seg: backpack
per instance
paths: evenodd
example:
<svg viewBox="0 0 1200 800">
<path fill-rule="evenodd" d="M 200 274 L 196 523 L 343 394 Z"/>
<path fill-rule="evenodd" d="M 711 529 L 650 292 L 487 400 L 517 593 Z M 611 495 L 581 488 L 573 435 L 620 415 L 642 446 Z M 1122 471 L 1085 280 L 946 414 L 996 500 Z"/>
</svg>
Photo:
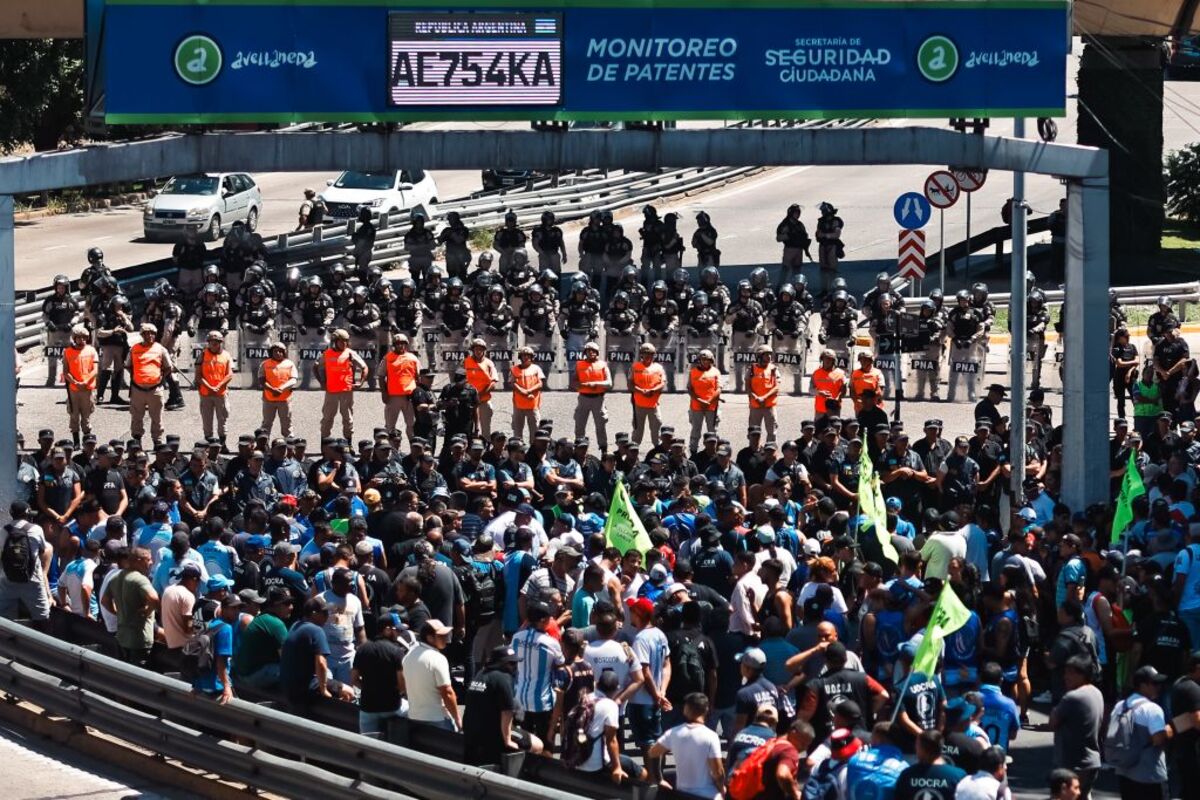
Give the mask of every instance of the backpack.
<svg viewBox="0 0 1200 800">
<path fill-rule="evenodd" d="M 588 731 L 593 721 L 595 712 L 595 699 L 593 693 L 583 693 L 574 707 L 567 712 L 563 726 L 561 761 L 569 768 L 578 768 L 589 759 L 596 744 L 596 739 L 589 735 Z"/>
<path fill-rule="evenodd" d="M 0 552 L 0 566 L 2 566 L 4 575 L 9 582 L 23 584 L 31 582 L 36 574 L 38 556 L 40 555 L 40 549 L 31 538 L 26 527 L 15 527 L 11 524 L 3 526 L 8 535 Z"/>
<path fill-rule="evenodd" d="M 772 753 L 780 739 L 776 738 L 768 741 L 758 747 L 749 754 L 735 770 L 730 778 L 727 796 L 732 800 L 752 800 L 766 790 L 763 780 L 764 766 L 766 761 Z"/>
<path fill-rule="evenodd" d="M 705 687 L 706 671 L 698 643 L 699 637 L 687 637 L 680 640 L 672 652 L 672 686 L 678 681 L 681 697 L 691 692 L 703 692 Z"/>
<path fill-rule="evenodd" d="M 313 199 L 307 220 L 310 225 L 317 225 L 322 223 L 324 219 L 326 211 L 326 206 L 323 200 L 319 196 Z"/>
<path fill-rule="evenodd" d="M 180 669 L 181 676 L 185 681 L 193 682 L 201 675 L 211 670 L 214 663 L 214 635 L 206 623 L 199 620 L 199 614 L 193 616 L 193 632 L 182 648 L 182 657 Z"/>
<path fill-rule="evenodd" d="M 493 621 L 501 609 L 502 601 L 502 591 L 499 585 L 499 574 L 493 562 L 482 564 L 478 562 L 469 568 L 473 586 L 472 596 L 468 604 L 468 612 L 475 625 L 484 625 Z"/>
<path fill-rule="evenodd" d="M 836 800 L 843 795 L 842 786 L 842 778 L 848 766 L 848 761 L 839 761 L 829 758 L 820 763 L 805 783 L 803 789 L 802 796 L 803 800 Z"/>
<path fill-rule="evenodd" d="M 1134 710 L 1147 700 L 1142 700 L 1137 703 L 1126 702 L 1120 714 L 1111 714 L 1103 745 L 1104 757 L 1105 762 L 1117 769 L 1132 769 L 1138 762 L 1141 755 L 1141 749 L 1135 747 L 1136 729 L 1133 717 Z"/>
</svg>

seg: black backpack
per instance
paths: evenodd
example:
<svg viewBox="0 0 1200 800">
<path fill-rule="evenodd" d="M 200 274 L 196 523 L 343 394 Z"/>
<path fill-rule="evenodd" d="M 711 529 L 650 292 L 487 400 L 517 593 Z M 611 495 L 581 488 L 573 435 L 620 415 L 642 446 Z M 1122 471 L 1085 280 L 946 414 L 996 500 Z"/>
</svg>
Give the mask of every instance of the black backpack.
<svg viewBox="0 0 1200 800">
<path fill-rule="evenodd" d="M 575 706 L 568 710 L 563 725 L 562 747 L 561 760 L 566 767 L 574 769 L 579 767 L 590 758 L 598 739 L 589 736 L 588 731 L 594 718 L 595 710 L 595 696 L 589 692 L 583 692 Z"/>
<path fill-rule="evenodd" d="M 214 660 L 214 635 L 208 624 L 200 619 L 199 608 L 193 617 L 193 632 L 182 648 L 182 655 L 180 671 L 182 677 L 185 681 L 193 682 L 201 675 L 213 669 Z"/>
<path fill-rule="evenodd" d="M 702 655 L 699 648 L 700 640 L 698 636 L 689 636 L 680 639 L 677 645 L 672 652 L 672 689 L 676 688 L 676 683 L 680 692 L 680 697 L 692 692 L 705 692 L 706 671 Z"/>
<path fill-rule="evenodd" d="M 500 612 L 503 602 L 503 593 L 500 586 L 501 574 L 493 561 L 482 565 L 486 569 L 480 569 L 478 564 L 470 566 L 471 579 L 473 584 L 471 599 L 468 605 L 468 612 L 476 625 L 484 625 L 493 621 Z"/>
<path fill-rule="evenodd" d="M 36 574 L 37 562 L 41 549 L 30 536 L 26 527 L 15 527 L 10 524 L 3 528 L 8 533 L 0 554 L 0 565 L 8 582 L 24 584 L 31 582 Z"/>
</svg>

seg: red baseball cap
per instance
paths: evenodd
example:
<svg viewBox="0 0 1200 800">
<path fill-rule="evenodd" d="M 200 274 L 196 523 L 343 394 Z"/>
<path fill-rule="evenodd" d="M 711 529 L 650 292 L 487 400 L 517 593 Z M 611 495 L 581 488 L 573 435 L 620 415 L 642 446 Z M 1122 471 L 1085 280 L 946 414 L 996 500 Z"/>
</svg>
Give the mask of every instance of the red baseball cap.
<svg viewBox="0 0 1200 800">
<path fill-rule="evenodd" d="M 654 611 L 654 604 L 646 597 L 638 598 L 626 598 L 626 604 L 631 611 L 640 611 L 651 617 Z"/>
</svg>

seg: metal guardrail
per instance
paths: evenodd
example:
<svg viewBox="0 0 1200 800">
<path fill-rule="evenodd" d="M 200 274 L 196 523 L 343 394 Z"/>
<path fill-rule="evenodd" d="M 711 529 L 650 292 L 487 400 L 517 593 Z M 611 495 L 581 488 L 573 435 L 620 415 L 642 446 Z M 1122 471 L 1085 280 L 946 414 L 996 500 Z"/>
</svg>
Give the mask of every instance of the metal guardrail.
<svg viewBox="0 0 1200 800">
<path fill-rule="evenodd" d="M 0 690 L 160 754 L 267 791 L 319 800 L 357 797 L 408 800 L 414 795 L 429 800 L 462 800 L 466 798 L 573 800 L 576 795 L 517 779 L 486 769 L 459 764 L 236 699 L 223 706 L 193 693 L 189 685 L 58 640 L 10 620 L 0 618 Z"/>
</svg>

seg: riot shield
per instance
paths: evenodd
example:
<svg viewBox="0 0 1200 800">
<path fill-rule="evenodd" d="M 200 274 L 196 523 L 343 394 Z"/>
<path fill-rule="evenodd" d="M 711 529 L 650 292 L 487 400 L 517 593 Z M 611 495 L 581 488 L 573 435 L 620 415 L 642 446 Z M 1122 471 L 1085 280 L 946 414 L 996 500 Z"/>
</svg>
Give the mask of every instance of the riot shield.
<svg viewBox="0 0 1200 800">
<path fill-rule="evenodd" d="M 806 332 L 799 334 L 782 334 L 775 337 L 773 341 L 775 362 L 778 366 L 783 377 L 781 383 L 786 384 L 789 375 L 793 385 L 793 393 L 797 395 L 804 394 L 803 381 L 805 376 L 809 342 Z M 781 392 L 785 391 L 784 385 L 780 385 Z"/>
<path fill-rule="evenodd" d="M 502 385 L 507 391 L 512 389 L 512 374 L 511 369 L 514 357 L 514 349 L 513 340 L 509 334 L 498 335 L 490 333 L 484 333 L 482 337 L 486 343 L 486 356 L 493 361 L 500 376 Z"/>
<path fill-rule="evenodd" d="M 951 402 L 961 399 L 961 395 L 964 390 L 968 401 L 977 402 L 984 375 L 984 347 L 979 343 L 971 343 L 963 341 L 952 341 L 950 349 L 948 387 L 947 400 Z"/>
<path fill-rule="evenodd" d="M 469 352 L 462 335 L 452 334 L 441 338 L 434 346 L 435 357 L 432 362 L 435 373 L 435 387 L 440 388 L 449 383 L 451 374 L 462 365 Z"/>
<path fill-rule="evenodd" d="M 923 400 L 928 399 L 939 400 L 942 380 L 943 344 L 940 338 L 919 351 L 912 354 L 909 363 L 909 371 L 905 377 L 906 393 L 910 399 Z"/>
<path fill-rule="evenodd" d="M 240 384 L 245 388 L 256 388 L 260 364 L 269 357 L 270 333 L 259 334 L 251 331 L 244 331 L 241 340 L 242 351 L 240 361 Z"/>
<path fill-rule="evenodd" d="M 674 393 L 677 389 L 676 384 L 679 368 L 679 338 L 674 332 L 668 333 L 652 332 L 644 334 L 644 341 L 654 345 L 657 351 L 657 359 L 662 366 L 666 375 L 667 391 Z"/>
<path fill-rule="evenodd" d="M 605 358 L 609 365 L 613 380 L 613 390 L 618 391 L 628 391 L 630 386 L 632 366 L 636 360 L 639 343 L 636 335 L 606 335 L 605 352 Z"/>
<path fill-rule="evenodd" d="M 556 335 L 552 332 L 544 334 L 525 334 L 524 338 L 526 346 L 530 347 L 534 353 L 534 363 L 540 366 L 546 377 L 546 389 L 563 389 L 566 384 L 564 369 L 558 356 L 560 349 L 556 344 Z"/>
<path fill-rule="evenodd" d="M 748 367 L 757 361 L 756 349 L 762 340 L 758 332 L 736 332 L 731 332 L 729 347 L 731 353 L 730 368 L 733 372 L 735 380 L 735 392 L 741 394 L 744 390 L 745 373 Z"/>
<path fill-rule="evenodd" d="M 298 336 L 297 346 L 298 366 L 301 376 L 300 389 L 320 388 L 315 379 L 315 366 L 323 358 L 323 354 L 329 343 L 328 335 L 319 333 L 315 328 L 309 328 L 307 332 Z"/>
<path fill-rule="evenodd" d="M 828 337 L 824 346 L 834 352 L 837 367 L 847 371 L 851 370 L 854 362 L 855 337 Z"/>
</svg>

